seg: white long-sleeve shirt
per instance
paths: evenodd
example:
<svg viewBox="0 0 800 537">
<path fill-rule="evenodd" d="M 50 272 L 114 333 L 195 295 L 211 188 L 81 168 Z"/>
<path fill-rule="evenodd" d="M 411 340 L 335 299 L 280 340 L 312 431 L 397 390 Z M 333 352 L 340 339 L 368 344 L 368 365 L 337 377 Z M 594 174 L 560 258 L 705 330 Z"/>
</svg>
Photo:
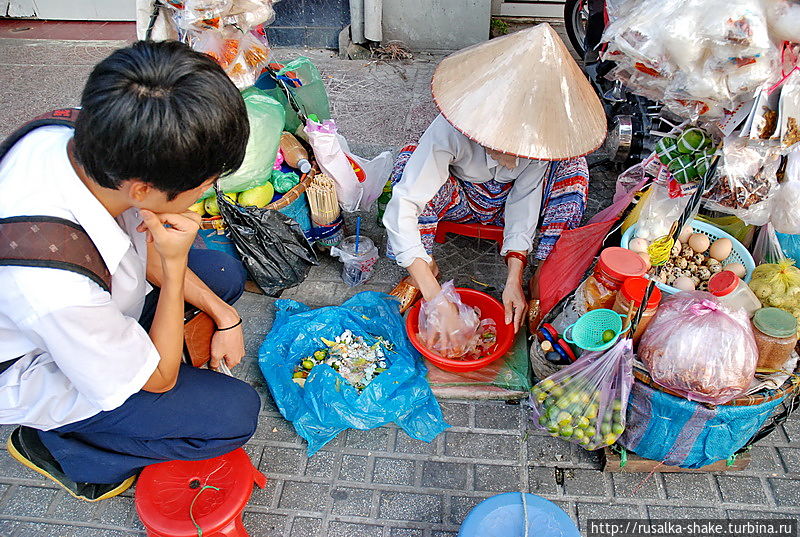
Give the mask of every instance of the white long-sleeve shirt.
<svg viewBox="0 0 800 537">
<path fill-rule="evenodd" d="M 149 286 L 146 280 L 146 236 L 135 229 L 141 220 L 136 209 L 129 209 L 114 219 L 76 175 L 68 159 L 67 145 L 73 134 L 70 127 L 49 126 L 37 129 L 18 142 L 0 163 L 0 217 L 43 215 L 60 217 L 80 224 L 92 239 L 112 275 L 112 294 L 103 290 L 86 276 L 65 270 L 39 267 L 0 266 L 0 362 L 22 357 L 0 376 L 0 424 L 19 424 L 47 430 L 78 421 L 118 407 L 145 384 L 160 360 L 158 351 L 138 321 Z"/>
<path fill-rule="evenodd" d="M 510 251 L 530 251 L 538 223 L 542 199 L 543 179 L 550 163 L 546 161 L 518 159 L 516 167 L 508 169 L 500 165 L 488 155 L 484 148 L 455 129 L 443 116 L 439 115 L 431 124 L 422 136 L 416 149 L 406 164 L 401 180 L 394 187 L 392 197 L 386 208 L 383 221 L 388 233 L 388 238 L 400 266 L 407 267 L 418 257 L 430 263 L 431 259 L 423 247 L 418 226 L 418 217 L 426 205 L 446 182 L 451 175 L 463 181 L 474 183 L 482 183 L 492 180 L 502 183 L 514 182 L 505 203 L 504 243 L 501 256 Z"/>
</svg>

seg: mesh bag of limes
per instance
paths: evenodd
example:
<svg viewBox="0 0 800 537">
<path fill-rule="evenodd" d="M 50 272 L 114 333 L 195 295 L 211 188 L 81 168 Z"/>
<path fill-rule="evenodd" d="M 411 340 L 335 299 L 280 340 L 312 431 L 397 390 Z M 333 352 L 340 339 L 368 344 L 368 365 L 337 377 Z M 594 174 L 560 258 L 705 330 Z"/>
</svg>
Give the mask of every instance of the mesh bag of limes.
<svg viewBox="0 0 800 537">
<path fill-rule="evenodd" d="M 634 356 L 631 339 L 625 337 L 607 351 L 584 353 L 577 361 L 538 383 L 531 389 L 531 403 L 534 421 L 551 435 L 572 442 L 590 451 L 614 444 L 625 428 L 625 414 L 633 379 L 632 367 Z"/>
</svg>

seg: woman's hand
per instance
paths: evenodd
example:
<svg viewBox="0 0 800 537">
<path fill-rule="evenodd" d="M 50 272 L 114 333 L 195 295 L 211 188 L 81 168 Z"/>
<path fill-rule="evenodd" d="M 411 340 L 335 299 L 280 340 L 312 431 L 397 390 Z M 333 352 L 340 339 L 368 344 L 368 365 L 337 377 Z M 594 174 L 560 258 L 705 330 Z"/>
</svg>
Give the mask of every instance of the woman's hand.
<svg viewBox="0 0 800 537">
<path fill-rule="evenodd" d="M 516 281 L 512 282 L 507 282 L 502 296 L 505 312 L 505 320 L 506 324 L 513 324 L 515 332 L 518 332 L 525 317 L 527 306 L 527 301 L 525 297 L 521 281 Z"/>
<path fill-rule="evenodd" d="M 518 332 L 524 319 L 528 304 L 523 288 L 523 278 L 524 264 L 521 260 L 514 257 L 509 257 L 507 261 L 508 263 L 508 278 L 502 295 L 505 313 L 505 320 L 506 324 L 513 324 L 515 332 Z"/>
</svg>

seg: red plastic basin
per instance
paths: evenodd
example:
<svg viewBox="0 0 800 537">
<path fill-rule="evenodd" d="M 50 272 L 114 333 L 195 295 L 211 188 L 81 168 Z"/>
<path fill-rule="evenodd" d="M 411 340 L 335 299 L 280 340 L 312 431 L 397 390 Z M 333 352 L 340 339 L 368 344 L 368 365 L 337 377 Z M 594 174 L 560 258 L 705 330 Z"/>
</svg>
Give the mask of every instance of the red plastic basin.
<svg viewBox="0 0 800 537">
<path fill-rule="evenodd" d="M 455 288 L 464 304 L 480 309 L 482 319 L 493 318 L 497 327 L 497 342 L 487 355 L 475 360 L 455 360 L 442 357 L 424 346 L 418 336 L 418 328 L 419 314 L 422 301 L 419 301 L 410 308 L 406 319 L 406 330 L 412 344 L 418 351 L 435 365 L 446 371 L 455 372 L 466 372 L 480 369 L 490 364 L 507 353 L 514 341 L 514 326 L 505 324 L 505 315 L 503 306 L 498 300 L 483 292 L 467 288 Z"/>
</svg>

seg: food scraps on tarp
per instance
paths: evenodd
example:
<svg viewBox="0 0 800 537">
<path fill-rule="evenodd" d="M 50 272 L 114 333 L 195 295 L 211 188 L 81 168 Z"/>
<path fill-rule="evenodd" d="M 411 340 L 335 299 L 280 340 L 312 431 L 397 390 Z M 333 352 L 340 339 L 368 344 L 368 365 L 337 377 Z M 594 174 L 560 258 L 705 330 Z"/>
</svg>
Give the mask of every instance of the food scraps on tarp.
<svg viewBox="0 0 800 537">
<path fill-rule="evenodd" d="M 259 363 L 273 398 L 282 415 L 293 424 L 297 433 L 308 441 L 308 454 L 312 455 L 348 427 L 364 430 L 395 422 L 412 438 L 430 442 L 447 427 L 438 404 L 425 378 L 426 370 L 419 355 L 405 335 L 404 324 L 395 299 L 383 293 L 361 292 L 340 305 L 315 309 L 291 300 L 282 299 L 275 302 L 276 318 L 259 351 Z M 292 380 L 297 364 L 321 349 L 321 338 L 333 341 L 347 331 L 372 343 L 380 338 L 394 347 L 384 358 L 388 367 L 359 390 L 328 364 L 319 364 L 313 367 L 302 388 Z"/>
<path fill-rule="evenodd" d="M 393 351 L 394 345 L 382 337 L 354 335 L 350 330 L 346 330 L 332 340 L 321 337 L 320 341 L 324 346 L 310 355 L 300 359 L 294 369 L 293 381 L 302 387 L 313 369 L 322 363 L 331 367 L 360 392 L 379 374 L 387 370 L 387 354 Z"/>
</svg>

